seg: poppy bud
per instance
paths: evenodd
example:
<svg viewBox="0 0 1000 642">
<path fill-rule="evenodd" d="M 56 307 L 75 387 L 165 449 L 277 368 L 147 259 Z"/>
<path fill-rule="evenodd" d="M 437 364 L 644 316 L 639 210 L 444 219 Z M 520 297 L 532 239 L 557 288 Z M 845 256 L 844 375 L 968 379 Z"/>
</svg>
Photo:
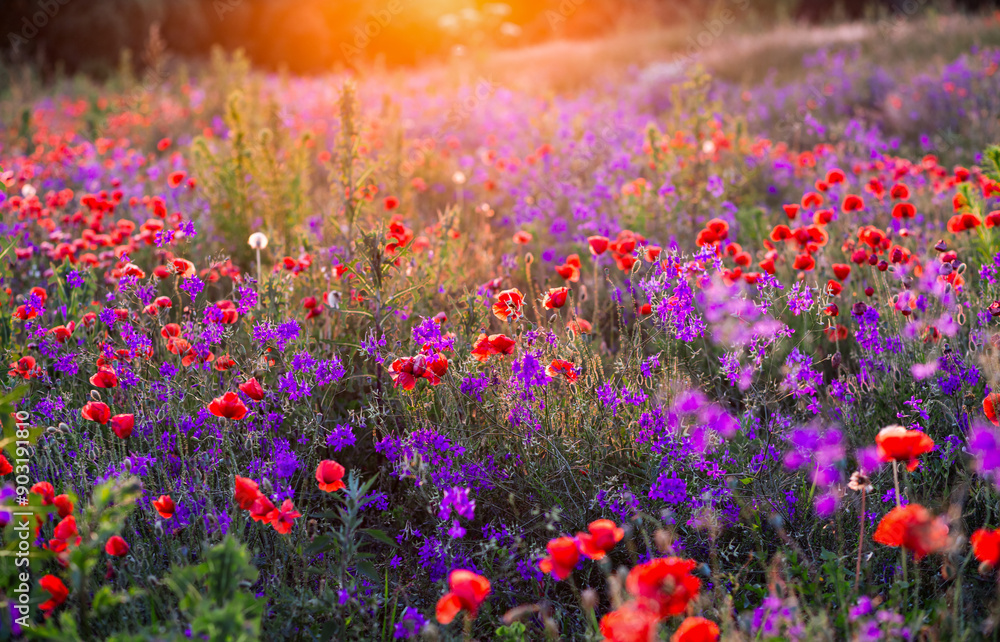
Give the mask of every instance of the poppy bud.
<svg viewBox="0 0 1000 642">
<path fill-rule="evenodd" d="M 101 401 L 101 397 L 100 393 L 96 390 L 91 390 L 90 395 L 91 399 L 96 402 L 100 402 Z"/>
<path fill-rule="evenodd" d="M 838 350 L 833 356 L 831 360 L 831 365 L 835 370 L 839 369 L 842 362 L 842 355 Z"/>
<path fill-rule="evenodd" d="M 867 305 L 863 302 L 859 301 L 852 305 L 852 313 L 856 316 L 860 316 L 864 314 L 867 309 Z"/>
<path fill-rule="evenodd" d="M 873 296 L 874 292 L 874 288 L 870 287 L 865 288 L 864 293 L 865 291 L 866 296 L 870 297 Z"/>
<path fill-rule="evenodd" d="M 937 242 L 934 246 L 934 249 L 939 252 L 943 252 L 947 251 L 947 246 L 946 242 L 942 239 Z"/>
<path fill-rule="evenodd" d="M 530 266 L 533 262 L 533 254 L 529 252 L 524 255 L 525 264 Z"/>
<path fill-rule="evenodd" d="M 876 266 L 878 262 L 878 258 L 875 254 L 871 254 L 868 258 L 868 262 L 870 266 Z"/>
<path fill-rule="evenodd" d="M 888 269 L 889 265 L 887 261 L 883 260 L 882 260 L 878 262 L 877 266 L 878 270 L 884 272 Z"/>
</svg>

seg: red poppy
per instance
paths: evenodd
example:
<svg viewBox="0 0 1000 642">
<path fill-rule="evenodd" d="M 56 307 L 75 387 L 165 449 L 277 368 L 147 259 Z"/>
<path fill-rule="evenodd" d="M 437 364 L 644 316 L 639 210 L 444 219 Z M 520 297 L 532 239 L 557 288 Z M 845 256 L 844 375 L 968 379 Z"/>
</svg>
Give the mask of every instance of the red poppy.
<svg viewBox="0 0 1000 642">
<path fill-rule="evenodd" d="M 10 364 L 10 370 L 8 375 L 14 377 L 20 377 L 27 380 L 40 376 L 41 370 L 37 365 L 35 358 L 30 356 L 25 356 L 20 358 L 17 362 Z"/>
<path fill-rule="evenodd" d="M 291 499 L 285 499 L 279 508 L 275 509 L 275 513 L 271 522 L 272 527 L 278 532 L 282 534 L 288 534 L 291 530 L 295 519 L 301 516 L 301 513 L 295 510 Z"/>
<path fill-rule="evenodd" d="M 604 236 L 589 236 L 587 239 L 591 253 L 596 256 L 603 254 L 608 249 L 609 239 Z"/>
<path fill-rule="evenodd" d="M 332 460 L 322 460 L 318 466 L 315 475 L 321 491 L 332 492 L 345 488 L 342 479 L 346 471 L 344 467 L 338 463 Z"/>
<path fill-rule="evenodd" d="M 52 502 L 57 508 L 59 517 L 62 518 L 66 517 L 72 514 L 74 510 L 74 506 L 68 495 L 62 493 L 61 495 L 55 496 Z"/>
<path fill-rule="evenodd" d="M 0 453 L 0 476 L 4 476 L 9 474 L 14 471 L 13 467 L 10 463 L 2 453 Z"/>
<path fill-rule="evenodd" d="M 156 500 L 152 502 L 155 509 L 163 519 L 169 519 L 173 516 L 177 506 L 169 495 L 162 495 Z"/>
<path fill-rule="evenodd" d="M 827 290 L 832 296 L 836 296 L 840 294 L 843 290 L 843 286 L 838 282 L 832 279 L 827 282 Z"/>
<path fill-rule="evenodd" d="M 486 362 L 492 355 L 506 355 L 513 354 L 516 344 L 514 340 L 502 334 L 495 334 L 488 337 L 484 334 L 480 334 L 475 344 L 471 353 L 479 362 Z"/>
<path fill-rule="evenodd" d="M 826 182 L 830 184 L 837 184 L 842 182 L 846 179 L 846 175 L 844 171 L 838 168 L 834 168 L 829 170 L 826 176 Z"/>
<path fill-rule="evenodd" d="M 217 397 L 209 404 L 208 408 L 211 413 L 216 416 L 236 420 L 241 420 L 247 414 L 247 407 L 235 392 L 230 391 L 225 393 L 222 397 Z"/>
<path fill-rule="evenodd" d="M 632 568 L 626 580 L 626 587 L 633 596 L 642 601 L 646 601 L 662 618 L 681 613 L 686 609 L 688 602 L 696 597 L 700 588 L 700 580 L 689 573 L 698 565 L 694 560 L 686 560 L 675 557 L 658 558 Z"/>
<path fill-rule="evenodd" d="M 128 438 L 132 433 L 134 425 L 134 418 L 133 414 L 121 414 L 113 416 L 110 421 L 112 430 L 116 436 L 122 439 Z"/>
<path fill-rule="evenodd" d="M 244 383 L 238 385 L 239 389 L 251 399 L 255 401 L 261 401 L 264 396 L 264 392 L 262 386 L 255 378 L 251 378 Z"/>
<path fill-rule="evenodd" d="M 580 553 L 576 539 L 572 537 L 560 537 L 549 541 L 546 548 L 549 555 L 538 562 L 539 568 L 543 573 L 550 574 L 557 580 L 563 580 L 570 576 L 580 559 Z"/>
<path fill-rule="evenodd" d="M 658 630 L 659 616 L 644 605 L 634 601 L 628 601 L 619 608 L 606 614 L 600 621 L 600 632 L 605 638 L 605 642 L 654 642 L 659 639 Z"/>
<path fill-rule="evenodd" d="M 523 314 L 522 309 L 524 301 L 523 294 L 516 288 L 514 289 L 504 290 L 497 295 L 497 302 L 493 304 L 492 309 L 494 315 L 502 321 L 513 322 L 518 320 Z"/>
<path fill-rule="evenodd" d="M 543 306 L 547 309 L 554 309 L 563 307 L 567 300 L 569 291 L 567 287 L 560 287 L 556 288 L 550 288 L 543 298 Z"/>
<path fill-rule="evenodd" d="M 490 581 L 486 578 L 465 569 L 452 570 L 448 578 L 449 592 L 440 598 L 436 606 L 436 619 L 441 624 L 450 624 L 461 610 L 465 610 L 474 618 L 481 604 L 491 592 Z"/>
<path fill-rule="evenodd" d="M 236 365 L 235 361 L 228 355 L 222 355 L 216 359 L 213 367 L 218 371 L 222 372 L 226 371 L 230 369 Z"/>
<path fill-rule="evenodd" d="M 892 547 L 901 547 L 912 552 L 918 561 L 928 554 L 942 550 L 948 544 L 948 527 L 941 518 L 934 518 L 927 509 L 917 503 L 894 508 L 882 518 L 874 535 L 874 541 Z"/>
<path fill-rule="evenodd" d="M 893 208 L 891 214 L 893 217 L 898 219 L 913 218 L 916 216 L 916 208 L 913 204 L 906 202 L 902 202 L 896 204 Z"/>
<path fill-rule="evenodd" d="M 513 239 L 514 243 L 518 244 L 523 245 L 530 243 L 533 238 L 532 234 L 528 232 L 524 231 L 518 231 L 513 235 Z"/>
<path fill-rule="evenodd" d="M 581 274 L 581 265 L 578 255 L 574 254 L 567 257 L 566 263 L 555 268 L 560 277 L 571 282 L 579 282 Z"/>
<path fill-rule="evenodd" d="M 399 199 L 394 196 L 387 196 L 384 200 L 384 208 L 389 211 L 396 209 L 399 205 Z"/>
<path fill-rule="evenodd" d="M 925 433 L 915 430 L 909 430 L 897 425 L 884 427 L 876 437 L 877 453 L 881 461 L 896 461 L 905 462 L 909 471 L 915 470 L 919 465 L 918 457 L 932 450 L 935 444 L 933 440 Z"/>
<path fill-rule="evenodd" d="M 271 523 L 277 515 L 277 510 L 270 499 L 261 493 L 255 500 L 250 509 L 250 516 L 254 521 Z"/>
<path fill-rule="evenodd" d="M 578 377 L 573 363 L 565 360 L 555 359 L 546 367 L 545 371 L 546 375 L 552 378 L 563 376 L 570 383 L 575 383 Z"/>
<path fill-rule="evenodd" d="M 1000 419 L 997 412 L 1000 407 L 1000 393 L 991 393 L 984 398 L 983 403 L 983 409 L 987 419 L 995 425 L 1000 426 Z"/>
<path fill-rule="evenodd" d="M 890 196 L 894 199 L 905 199 L 909 198 L 910 194 L 909 188 L 905 184 L 897 183 L 891 188 L 890 192 Z"/>
<path fill-rule="evenodd" d="M 836 278 L 840 281 L 843 281 L 850 275 L 851 269 L 850 265 L 846 264 L 837 263 L 832 265 L 832 269 Z"/>
<path fill-rule="evenodd" d="M 682 623 L 675 633 L 671 636 L 671 642 L 715 642 L 719 639 L 720 631 L 716 623 L 710 620 L 700 617 L 687 617 Z"/>
<path fill-rule="evenodd" d="M 970 539 L 973 553 L 977 559 L 985 566 L 990 569 L 1000 566 L 1000 529 L 991 530 L 979 529 L 973 533 Z"/>
<path fill-rule="evenodd" d="M 241 509 L 245 510 L 249 510 L 260 495 L 258 484 L 251 479 L 239 476 L 235 476 L 235 500 Z"/>
<path fill-rule="evenodd" d="M 613 521 L 606 519 L 592 521 L 588 526 L 589 533 L 577 533 L 577 539 L 579 543 L 579 548 L 582 554 L 592 560 L 599 560 L 604 558 L 606 554 L 612 550 L 624 537 L 624 530 L 616 525 Z"/>
<path fill-rule="evenodd" d="M 53 485 L 48 482 L 38 482 L 29 489 L 31 493 L 39 495 L 42 499 L 43 505 L 51 505 L 54 503 L 55 493 Z"/>
<path fill-rule="evenodd" d="M 793 265 L 794 269 L 807 271 L 812 270 L 815 266 L 815 259 L 809 254 L 800 254 L 796 256 Z"/>
<path fill-rule="evenodd" d="M 844 197 L 841 208 L 843 212 L 849 212 L 858 211 L 864 209 L 864 202 L 862 198 L 856 195 L 850 194 Z"/>
<path fill-rule="evenodd" d="M 102 402 L 98 402 L 90 401 L 81 410 L 81 414 L 83 418 L 99 423 L 103 425 L 107 423 L 111 417 L 110 408 Z"/>
<path fill-rule="evenodd" d="M 119 535 L 113 535 L 106 544 L 105 551 L 108 555 L 119 557 L 126 555 L 129 552 L 130 548 L 129 544 Z"/>
<path fill-rule="evenodd" d="M 56 576 L 49 574 L 43 577 L 39 582 L 40 586 L 50 594 L 50 598 L 41 604 L 39 608 L 48 615 L 56 608 L 65 602 L 69 595 L 69 591 L 63 582 Z"/>
<path fill-rule="evenodd" d="M 567 329 L 571 332 L 577 334 L 588 334 L 592 332 L 592 324 L 585 319 L 578 318 L 567 323 Z"/>
<path fill-rule="evenodd" d="M 793 220 L 795 219 L 800 208 L 800 204 L 784 204 L 783 208 L 789 220 Z"/>
</svg>

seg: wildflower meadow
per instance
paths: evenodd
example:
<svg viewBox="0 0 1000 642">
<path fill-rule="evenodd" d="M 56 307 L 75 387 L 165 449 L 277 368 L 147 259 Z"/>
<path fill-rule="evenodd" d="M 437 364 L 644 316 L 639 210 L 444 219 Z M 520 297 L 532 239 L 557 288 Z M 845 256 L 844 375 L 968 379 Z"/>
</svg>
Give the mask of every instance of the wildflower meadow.
<svg viewBox="0 0 1000 642">
<path fill-rule="evenodd" d="M 298 75 L 255 67 L 243 53 L 219 51 L 198 63 L 174 57 L 154 28 L 143 51 L 102 78 L 8 67 L 0 97 L 0 342 L 7 370 L 0 391 L 0 640 L 573 640 L 618 642 L 748 640 L 981 640 L 1000 636 L 1000 19 L 994 14 L 907 16 L 894 12 L 881 20 L 799 30 L 738 48 L 737 24 L 699 54 L 663 53 L 658 61 L 613 63 L 591 73 L 506 50 L 468 47 L 433 66 Z"/>
</svg>

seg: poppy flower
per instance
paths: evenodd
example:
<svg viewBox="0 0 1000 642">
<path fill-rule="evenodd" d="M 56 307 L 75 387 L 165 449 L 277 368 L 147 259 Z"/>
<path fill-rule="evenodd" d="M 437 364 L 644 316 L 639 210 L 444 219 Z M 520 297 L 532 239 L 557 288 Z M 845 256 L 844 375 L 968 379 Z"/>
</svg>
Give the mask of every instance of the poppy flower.
<svg viewBox="0 0 1000 642">
<path fill-rule="evenodd" d="M 236 365 L 235 361 L 228 355 L 222 355 L 216 359 L 214 365 L 214 369 L 221 372 L 227 371 Z"/>
<path fill-rule="evenodd" d="M 490 583 L 488 579 L 468 570 L 458 569 L 451 571 L 448 578 L 449 592 L 440 598 L 436 606 L 436 616 L 438 623 L 446 625 L 451 623 L 460 611 L 465 610 L 474 618 L 481 604 L 491 592 Z"/>
<path fill-rule="evenodd" d="M 113 535 L 106 544 L 105 551 L 108 555 L 119 557 L 126 555 L 129 552 L 130 548 L 129 544 L 119 535 Z"/>
<path fill-rule="evenodd" d="M 1000 407 L 1000 393 L 991 393 L 984 398 L 983 403 L 983 409 L 987 419 L 995 425 L 1000 426 L 1000 419 L 997 412 Z"/>
<path fill-rule="evenodd" d="M 909 430 L 897 425 L 884 427 L 876 436 L 877 453 L 881 461 L 896 461 L 905 462 L 908 470 L 913 471 L 919 466 L 918 456 L 931 451 L 934 447 L 934 441 L 925 433 L 915 430 Z"/>
<path fill-rule="evenodd" d="M 532 234 L 528 232 L 524 231 L 517 231 L 513 236 L 513 242 L 517 244 L 524 245 L 530 243 L 533 238 Z"/>
<path fill-rule="evenodd" d="M 251 479 L 239 476 L 235 476 L 235 500 L 241 509 L 245 510 L 249 510 L 260 495 L 258 484 Z"/>
<path fill-rule="evenodd" d="M 598 256 L 602 254 L 608 249 L 609 239 L 604 236 L 589 236 L 587 239 L 591 253 L 595 256 Z"/>
<path fill-rule="evenodd" d="M 567 329 L 571 332 L 577 334 L 590 334 L 593 329 L 591 323 L 585 319 L 577 318 L 567 323 Z"/>
<path fill-rule="evenodd" d="M 345 488 L 342 479 L 346 471 L 344 467 L 338 463 L 332 460 L 322 460 L 318 466 L 315 475 L 321 491 L 332 492 Z"/>
<path fill-rule="evenodd" d="M 815 259 L 809 254 L 800 254 L 796 256 L 793 265 L 794 269 L 807 271 L 812 270 L 815 266 Z"/>
<path fill-rule="evenodd" d="M 580 553 L 576 539 L 572 537 L 560 537 L 549 541 L 546 548 L 549 555 L 539 561 L 538 567 L 543 573 L 550 574 L 557 580 L 563 580 L 570 576 L 580 559 Z"/>
<path fill-rule="evenodd" d="M 624 530 L 617 526 L 615 522 L 607 519 L 601 519 L 591 522 L 588 526 L 589 533 L 576 533 L 580 551 L 583 555 L 593 560 L 603 559 L 607 553 L 611 551 L 624 537 Z"/>
<path fill-rule="evenodd" d="M 496 334 L 488 336 L 484 334 L 480 334 L 475 344 L 471 353 L 479 362 L 486 362 L 492 355 L 506 355 L 513 354 L 516 344 L 514 340 L 502 334 Z"/>
<path fill-rule="evenodd" d="M 927 509 L 917 503 L 894 508 L 881 519 L 873 538 L 876 542 L 892 547 L 900 547 L 912 552 L 917 562 L 929 554 L 942 550 L 948 543 L 948 527 L 941 518 L 934 518 Z"/>
<path fill-rule="evenodd" d="M 547 309 L 555 309 L 563 307 L 567 300 L 569 291 L 567 287 L 560 287 L 556 288 L 550 288 L 543 298 L 543 306 Z"/>
<path fill-rule="evenodd" d="M 39 608 L 48 615 L 56 608 L 65 602 L 70 592 L 60 578 L 51 574 L 47 574 L 41 578 L 39 582 L 40 586 L 49 593 L 50 598 L 41 604 Z"/>
<path fill-rule="evenodd" d="M 20 377 L 27 380 L 37 377 L 41 374 L 41 370 L 37 365 L 35 358 L 30 356 L 25 356 L 20 358 L 17 362 L 10 364 L 10 370 L 7 375 L 14 377 Z"/>
<path fill-rule="evenodd" d="M 110 421 L 112 430 L 116 436 L 122 439 L 128 438 L 132 433 L 134 425 L 134 418 L 133 414 L 121 414 L 113 416 Z"/>
<path fill-rule="evenodd" d="M 61 519 L 59 523 L 55 526 L 54 533 L 54 538 L 67 543 L 78 544 L 81 538 L 80 538 L 75 518 L 74 516 L 70 515 Z"/>
<path fill-rule="evenodd" d="M 894 206 L 891 213 L 892 217 L 899 219 L 912 218 L 916 217 L 916 208 L 913 204 L 906 202 L 902 202 L 895 205 Z"/>
<path fill-rule="evenodd" d="M 277 510 L 270 499 L 266 496 L 260 493 L 255 500 L 250 509 L 250 516 L 254 521 L 271 523 L 277 515 Z"/>
<path fill-rule="evenodd" d="M 581 274 L 581 264 L 578 256 L 574 254 L 569 256 L 564 264 L 556 267 L 555 269 L 558 275 L 565 280 L 573 282 L 579 282 Z"/>
<path fill-rule="evenodd" d="M 111 417 L 110 412 L 110 408 L 102 402 L 98 402 L 90 401 L 81 410 L 81 414 L 83 418 L 99 423 L 103 425 L 107 423 Z"/>
<path fill-rule="evenodd" d="M 794 220 L 796 217 L 800 208 L 799 204 L 783 204 L 783 209 L 787 216 L 789 220 Z"/>
<path fill-rule="evenodd" d="M 74 506 L 68 495 L 62 493 L 61 495 L 55 496 L 52 503 L 57 507 L 59 517 L 62 518 L 66 517 L 72 514 L 74 510 Z"/>
<path fill-rule="evenodd" d="M 173 516 L 177 506 L 169 495 L 162 495 L 156 500 L 152 502 L 155 509 L 163 519 L 169 519 Z"/>
<path fill-rule="evenodd" d="M 275 513 L 271 522 L 272 527 L 279 533 L 284 534 L 288 534 L 291 530 L 295 519 L 302 515 L 294 509 L 293 502 L 289 499 L 285 499 L 279 508 L 275 509 Z"/>
<path fill-rule="evenodd" d="M 843 212 L 849 212 L 858 211 L 864 209 L 864 202 L 862 198 L 856 195 L 850 194 L 845 196 L 842 202 L 841 208 Z"/>
<path fill-rule="evenodd" d="M 1000 563 L 1000 529 L 991 530 L 979 529 L 973 533 L 970 539 L 974 556 L 986 567 L 990 569 L 996 568 Z"/>
<path fill-rule="evenodd" d="M 689 602 L 697 596 L 701 584 L 699 579 L 689 573 L 698 565 L 694 560 L 687 560 L 673 557 L 655 559 L 634 567 L 629 573 L 626 580 L 626 589 L 637 599 L 649 602 L 662 618 L 683 612 Z"/>
<path fill-rule="evenodd" d="M 681 624 L 675 633 L 671 636 L 671 642 L 715 642 L 719 639 L 720 631 L 716 623 L 705 618 L 699 617 L 687 617 Z"/>
<path fill-rule="evenodd" d="M 247 407 L 235 392 L 230 391 L 225 393 L 222 397 L 217 397 L 209 404 L 208 408 L 211 413 L 216 416 L 236 420 L 241 420 L 247 414 Z"/>
<path fill-rule="evenodd" d="M 115 388 L 118 384 L 118 379 L 114 371 L 110 369 L 100 369 L 97 373 L 90 377 L 90 384 L 99 388 Z"/>
<path fill-rule="evenodd" d="M 29 489 L 31 493 L 39 495 L 42 499 L 43 505 L 51 505 L 54 503 L 55 493 L 53 485 L 48 482 L 38 482 Z"/>
<path fill-rule="evenodd" d="M 14 469 L 10 463 L 2 453 L 0 453 L 0 476 L 4 476 L 10 474 Z"/>
<path fill-rule="evenodd" d="M 569 383 L 575 383 L 578 377 L 573 363 L 565 360 L 555 359 L 546 368 L 544 373 L 551 378 L 555 378 L 562 375 Z"/>
<path fill-rule="evenodd" d="M 264 396 L 264 392 L 262 386 L 255 378 L 251 378 L 238 386 L 240 391 L 247 395 L 251 399 L 255 401 L 261 401 Z"/>
<path fill-rule="evenodd" d="M 516 288 L 514 289 L 504 290 L 497 295 L 497 302 L 493 304 L 492 309 L 494 315 L 502 321 L 512 322 L 516 321 L 523 316 L 522 308 L 524 301 L 523 294 Z"/>
<path fill-rule="evenodd" d="M 654 642 L 659 639 L 658 631 L 659 617 L 656 613 L 633 600 L 625 603 L 619 608 L 606 614 L 600 621 L 600 631 L 606 642 Z"/>
<path fill-rule="evenodd" d="M 850 275 L 851 269 L 850 265 L 838 263 L 832 265 L 832 269 L 836 278 L 840 281 L 843 281 Z"/>
</svg>

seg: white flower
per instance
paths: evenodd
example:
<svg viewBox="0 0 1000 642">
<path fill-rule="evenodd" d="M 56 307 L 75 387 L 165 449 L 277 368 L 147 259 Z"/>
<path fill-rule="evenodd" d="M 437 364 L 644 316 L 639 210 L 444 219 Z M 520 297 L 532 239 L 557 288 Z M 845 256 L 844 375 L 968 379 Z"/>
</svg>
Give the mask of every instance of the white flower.
<svg viewBox="0 0 1000 642">
<path fill-rule="evenodd" d="M 268 243 L 268 239 L 263 233 L 255 232 L 249 237 L 248 242 L 250 247 L 257 250 L 261 250 L 267 247 Z"/>
</svg>

